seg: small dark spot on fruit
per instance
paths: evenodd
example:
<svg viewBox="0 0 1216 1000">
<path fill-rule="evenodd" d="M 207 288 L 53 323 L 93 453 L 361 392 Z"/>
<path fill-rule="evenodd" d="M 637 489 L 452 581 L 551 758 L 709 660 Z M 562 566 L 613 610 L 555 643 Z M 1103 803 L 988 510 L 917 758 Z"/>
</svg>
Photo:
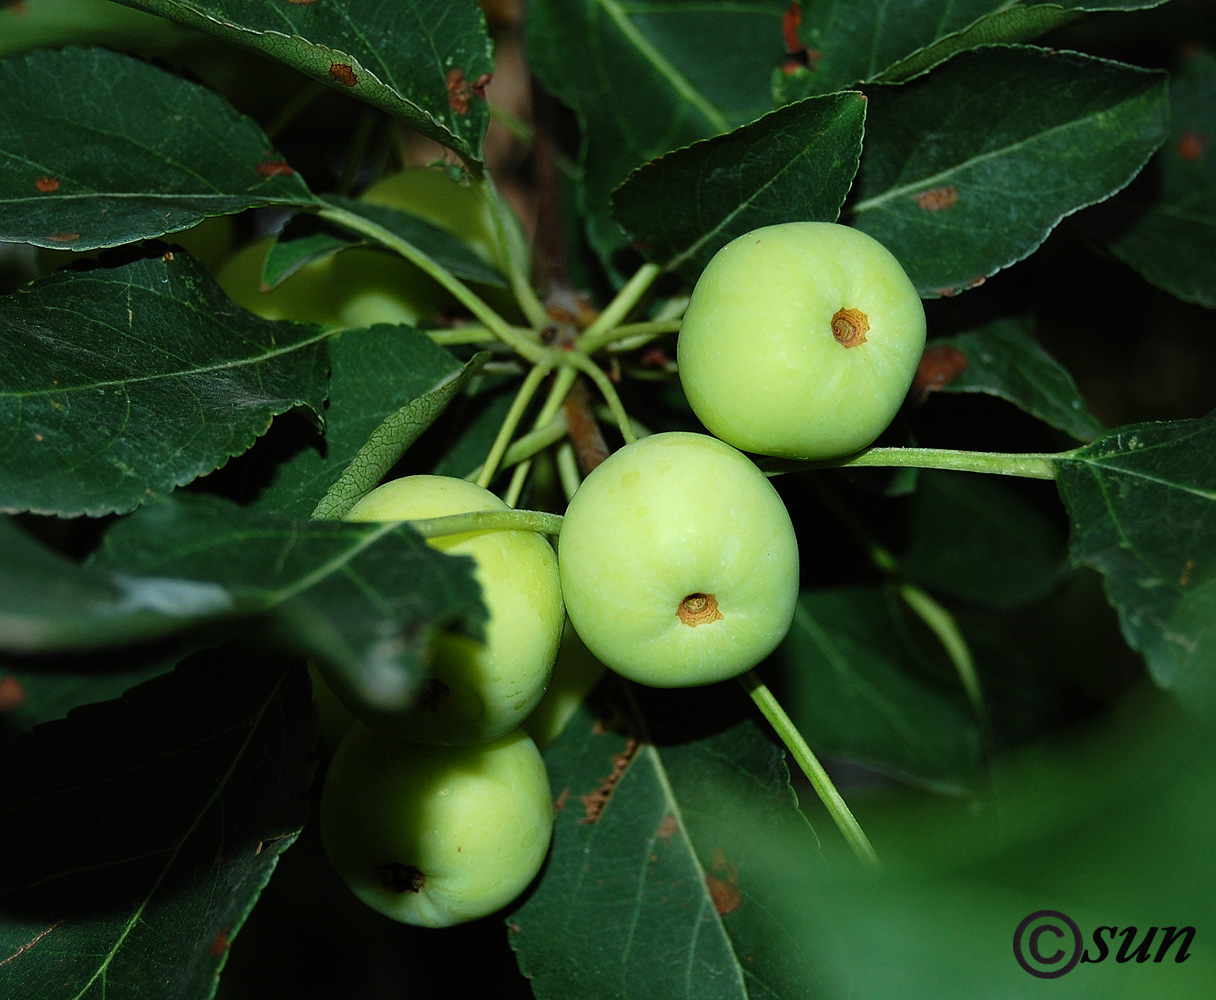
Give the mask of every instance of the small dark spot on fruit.
<svg viewBox="0 0 1216 1000">
<path fill-rule="evenodd" d="M 376 867 L 376 873 L 382 886 L 390 891 L 403 894 L 419 892 L 425 883 L 425 877 L 421 871 L 414 866 L 402 864 L 397 862 L 389 862 Z"/>
<path fill-rule="evenodd" d="M 424 683 L 418 699 L 421 707 L 429 712 L 439 712 L 451 689 L 447 684 L 435 678 L 428 678 Z"/>
</svg>

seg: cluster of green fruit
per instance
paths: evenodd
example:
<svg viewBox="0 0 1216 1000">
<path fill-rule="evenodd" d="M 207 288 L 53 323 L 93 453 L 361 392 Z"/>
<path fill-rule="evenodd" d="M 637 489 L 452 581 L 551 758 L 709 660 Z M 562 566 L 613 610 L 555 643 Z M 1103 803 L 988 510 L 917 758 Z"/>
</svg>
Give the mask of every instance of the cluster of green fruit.
<svg viewBox="0 0 1216 1000">
<path fill-rule="evenodd" d="M 679 375 L 689 404 L 711 434 L 666 431 L 626 444 L 589 473 L 568 503 L 555 552 L 544 535 L 527 530 L 478 530 L 432 538 L 430 544 L 450 554 L 470 556 L 488 614 L 484 643 L 445 633 L 432 642 L 428 677 L 419 691 L 403 691 L 388 677 L 380 691 L 356 689 L 322 667 L 314 679 L 354 715 L 330 762 L 320 804 L 321 836 L 331 862 L 359 898 L 395 920 L 438 927 L 482 917 L 512 902 L 536 876 L 549 850 L 554 801 L 537 743 L 549 740 L 570 710 L 540 711 L 565 639 L 614 671 L 641 684 L 664 687 L 708 684 L 741 675 L 771 654 L 790 628 L 799 589 L 799 547 L 792 521 L 778 492 L 745 452 L 810 460 L 846 454 L 870 444 L 890 423 L 906 393 L 924 346 L 925 322 L 920 299 L 895 258 L 871 238 L 843 225 L 795 222 L 752 231 L 721 249 L 698 281 L 685 312 L 677 347 Z M 306 267 L 271 292 L 259 283 L 268 240 L 241 249 L 217 274 L 230 297 L 264 316 L 351 326 L 375 322 L 416 322 L 439 307 L 443 290 L 406 262 L 372 249 L 351 249 Z M 493 493 L 467 480 L 417 474 L 380 485 L 352 508 L 348 520 L 402 521 L 509 508 Z M 390 177 L 364 195 L 452 227 L 495 265 L 493 221 L 465 189 L 434 169 Z M 580 697 L 596 674 L 583 672 Z"/>
</svg>

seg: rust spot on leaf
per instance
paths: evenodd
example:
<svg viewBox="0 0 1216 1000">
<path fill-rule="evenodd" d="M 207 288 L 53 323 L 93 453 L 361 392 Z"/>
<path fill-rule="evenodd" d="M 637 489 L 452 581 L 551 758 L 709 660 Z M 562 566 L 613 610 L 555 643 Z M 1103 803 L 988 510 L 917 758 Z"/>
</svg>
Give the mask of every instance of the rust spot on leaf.
<svg viewBox="0 0 1216 1000">
<path fill-rule="evenodd" d="M 230 943 L 229 934 L 230 928 L 225 927 L 214 936 L 209 947 L 209 954 L 213 957 L 218 957 L 224 954 L 228 950 Z"/>
<path fill-rule="evenodd" d="M 924 353 L 916 371 L 911 388 L 913 396 L 918 402 L 923 402 L 929 393 L 940 390 L 957 378 L 968 367 L 968 360 L 965 354 L 956 348 L 946 345 L 930 346 Z"/>
<path fill-rule="evenodd" d="M 348 87 L 354 87 L 357 82 L 357 77 L 352 68 L 349 64 L 333 63 L 328 70 L 329 77 L 342 85 Z"/>
<path fill-rule="evenodd" d="M 738 908 L 742 901 L 741 891 L 735 886 L 711 874 L 706 874 L 705 882 L 716 912 L 720 915 L 726 915 Z"/>
<path fill-rule="evenodd" d="M 7 675 L 0 679 L 0 712 L 10 711 L 23 703 L 27 697 L 24 687 L 16 677 L 11 675 Z M 35 436 L 41 441 L 41 435 Z"/>
<path fill-rule="evenodd" d="M 565 805 L 569 797 L 570 790 L 567 786 L 561 792 L 553 804 L 554 811 L 559 811 L 564 810 Z"/>
<path fill-rule="evenodd" d="M 957 187 L 948 184 L 925 190 L 913 196 L 914 200 L 919 208 L 925 211 L 933 212 L 945 210 L 954 206 L 959 200 L 959 193 Z"/>
<path fill-rule="evenodd" d="M 473 95 L 484 100 L 487 97 L 485 91 L 492 79 L 492 74 L 488 73 L 482 73 L 471 85 L 471 90 Z"/>
<path fill-rule="evenodd" d="M 285 159 L 280 158 L 276 160 L 268 159 L 259 162 L 257 166 L 256 170 L 259 175 L 265 178 L 269 178 L 279 176 L 289 176 L 294 174 L 294 170 L 290 166 Z"/>
<path fill-rule="evenodd" d="M 62 243 L 71 242 L 80 239 L 81 234 L 77 232 L 65 233 L 54 234 L 49 237 L 53 241 Z"/>
<path fill-rule="evenodd" d="M 673 814 L 668 814 L 664 816 L 657 832 L 658 837 L 664 840 L 669 840 L 678 831 L 679 825 L 678 821 Z"/>
<path fill-rule="evenodd" d="M 458 68 L 453 68 L 446 73 L 446 84 L 449 96 L 449 103 L 452 110 L 459 115 L 465 115 L 468 111 L 471 88 L 462 69 Z"/>
<path fill-rule="evenodd" d="M 630 736 L 624 749 L 613 756 L 612 770 L 600 783 L 594 791 L 580 797 L 585 809 L 585 816 L 579 820 L 580 824 L 593 824 L 597 822 L 620 779 L 628 768 L 629 764 L 640 748 L 640 741 Z"/>
<path fill-rule="evenodd" d="M 51 193 L 57 191 L 60 186 L 60 181 L 57 177 L 49 176 L 41 176 L 35 182 L 35 186 L 38 191 L 42 193 Z"/>
<path fill-rule="evenodd" d="M 1209 142 L 1208 137 L 1201 133 L 1188 130 L 1182 134 L 1175 145 L 1175 150 L 1179 158 L 1189 163 L 1195 163 L 1203 157 Z"/>
<path fill-rule="evenodd" d="M 14 0 L 8 5 L 11 13 L 16 16 L 24 15 L 27 11 L 28 7 L 26 0 Z"/>
<path fill-rule="evenodd" d="M 967 284 L 967 289 L 974 289 L 983 285 L 986 280 L 986 276 L 977 276 L 969 281 Z"/>
<path fill-rule="evenodd" d="M 1190 584 L 1191 576 L 1196 562 L 1192 559 L 1188 559 L 1183 569 L 1179 582 L 1180 586 L 1185 587 Z M 0 701 L 0 709 L 4 705 Z M 0 682 L 1 688 L 3 682 Z"/>
<path fill-rule="evenodd" d="M 781 28 L 786 53 L 794 54 L 804 50 L 798 35 L 798 31 L 802 18 L 802 9 L 798 0 L 792 0 L 782 16 Z"/>
</svg>

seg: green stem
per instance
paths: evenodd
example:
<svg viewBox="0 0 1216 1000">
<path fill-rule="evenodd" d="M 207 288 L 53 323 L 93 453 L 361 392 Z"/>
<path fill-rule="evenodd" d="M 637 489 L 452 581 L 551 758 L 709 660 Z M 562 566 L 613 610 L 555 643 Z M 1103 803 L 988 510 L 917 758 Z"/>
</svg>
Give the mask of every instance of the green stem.
<svg viewBox="0 0 1216 1000">
<path fill-rule="evenodd" d="M 500 463 L 500 468 L 509 468 L 533 456 L 561 439 L 567 432 L 567 424 L 563 414 L 560 413 L 547 423 L 521 436 L 509 445 Z M 471 481 L 477 481 L 485 466 L 479 466 L 462 478 Z"/>
<path fill-rule="evenodd" d="M 1055 479 L 1056 460 L 1069 453 L 1008 453 L 963 451 L 944 449 L 901 447 L 871 447 L 855 454 L 836 459 L 816 461 L 783 461 L 765 462 L 764 466 L 769 475 L 825 468 L 876 467 L 910 467 L 982 473 L 1044 479 Z"/>
<path fill-rule="evenodd" d="M 508 264 L 508 278 L 513 295 L 522 312 L 535 329 L 541 329 L 550 322 L 549 314 L 533 288 L 526 248 L 520 240 L 513 239 L 512 235 L 515 230 L 511 209 L 494 184 L 489 173 L 484 171 L 479 182 L 479 195 L 489 207 L 494 221 L 496 240 L 501 251 L 505 253 Z"/>
<path fill-rule="evenodd" d="M 603 370 L 586 356 L 577 351 L 569 351 L 562 360 L 587 375 L 596 385 L 609 408 L 626 444 L 633 443 L 636 439 L 631 421 L 611 381 Z"/>
<path fill-rule="evenodd" d="M 563 365 L 557 371 L 548 396 L 534 424 L 534 429 L 548 425 L 557 415 L 564 401 L 574 384 L 577 377 L 577 370 L 570 365 Z M 523 486 L 531 469 L 532 461 L 529 457 L 516 466 L 504 498 L 511 506 L 522 492 Z"/>
<path fill-rule="evenodd" d="M 559 534 L 562 522 L 562 515 L 545 512 L 513 509 L 503 510 L 477 511 L 406 522 L 425 538 L 431 538 L 476 531 L 514 530 L 531 531 L 554 536 Z"/>
<path fill-rule="evenodd" d="M 576 454 L 573 444 L 569 441 L 565 441 L 557 448 L 555 458 L 559 476 L 567 501 L 571 500 L 581 483 Z"/>
<path fill-rule="evenodd" d="M 809 781 L 856 856 L 863 862 L 875 868 L 879 867 L 879 859 L 864 832 L 832 781 L 803 737 L 772 693 L 753 669 L 739 678 L 742 685 L 787 748 Z"/>
<path fill-rule="evenodd" d="M 444 346 L 477 345 L 497 342 L 498 338 L 493 333 L 483 326 L 467 326 L 448 329 L 437 329 L 424 331 L 434 343 Z"/>
<path fill-rule="evenodd" d="M 446 289 L 500 340 L 507 344 L 524 358 L 535 364 L 541 362 L 547 353 L 547 349 L 509 324 L 490 306 L 444 267 L 412 244 L 404 240 L 389 230 L 351 211 L 332 205 L 323 205 L 316 214 L 343 227 L 362 234 L 382 244 L 416 265 Z"/>
<path fill-rule="evenodd" d="M 497 472 L 501 461 L 529 404 L 543 380 L 552 368 L 553 362 L 551 357 L 544 362 L 534 365 L 528 373 L 520 387 L 496 436 L 486 460 L 476 481 L 477 485 L 487 489 Z"/>
<path fill-rule="evenodd" d="M 576 346 L 585 354 L 591 354 L 616 339 L 616 328 L 638 303 L 662 271 L 657 265 L 647 263 L 639 268 L 592 324 L 583 332 Z"/>
<path fill-rule="evenodd" d="M 603 345 L 615 348 L 632 350 L 658 337 L 672 333 L 678 333 L 682 323 L 680 319 L 671 320 L 653 320 L 619 325 L 612 332 L 611 340 Z"/>
</svg>

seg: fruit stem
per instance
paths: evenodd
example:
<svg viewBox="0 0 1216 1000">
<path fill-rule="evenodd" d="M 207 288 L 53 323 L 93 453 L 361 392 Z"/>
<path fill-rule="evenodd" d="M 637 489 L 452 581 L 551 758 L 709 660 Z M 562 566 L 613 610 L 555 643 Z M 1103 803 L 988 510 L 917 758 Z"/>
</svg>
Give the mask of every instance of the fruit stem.
<svg viewBox="0 0 1216 1000">
<path fill-rule="evenodd" d="M 631 421 L 612 382 L 604 371 L 588 357 L 577 350 L 566 352 L 563 360 L 589 377 L 596 385 L 608 406 L 626 444 L 631 443 L 636 440 Z"/>
<path fill-rule="evenodd" d="M 677 333 L 682 325 L 682 319 L 674 319 L 645 321 L 619 325 L 613 330 L 610 340 L 604 341 L 601 345 L 626 350 L 633 350 L 658 337 L 671 333 Z M 585 353 L 593 353 L 588 349 Z"/>
<path fill-rule="evenodd" d="M 558 441 L 567 434 L 568 426 L 563 414 L 559 414 L 546 424 L 522 435 L 509 445 L 500 463 L 500 468 L 510 468 L 529 458 Z M 484 466 L 478 466 L 463 477 L 467 481 L 476 481 L 482 473 Z"/>
<path fill-rule="evenodd" d="M 880 866 L 877 854 L 848 806 L 810 747 L 775 697 L 753 669 L 739 678 L 742 685 L 800 767 L 858 859 L 874 869 Z"/>
<path fill-rule="evenodd" d="M 406 522 L 425 538 L 430 538 L 476 531 L 516 530 L 537 532 L 542 534 L 555 536 L 559 534 L 562 522 L 562 515 L 539 511 L 510 509 L 502 510 L 476 511 L 427 519 L 411 520 Z"/>
<path fill-rule="evenodd" d="M 499 470 L 499 466 L 517 429 L 527 407 L 544 379 L 552 369 L 554 360 L 551 354 L 547 359 L 533 366 L 523 381 L 502 423 L 476 481 L 477 485 L 487 489 Z"/>
<path fill-rule="evenodd" d="M 1055 461 L 1065 453 L 1004 453 L 906 447 L 872 447 L 842 458 L 809 462 L 793 461 L 786 463 L 765 463 L 766 470 L 771 474 L 821 468 L 874 467 L 910 467 L 962 471 L 1043 479 L 1054 479 L 1056 471 Z"/>
<path fill-rule="evenodd" d="M 534 429 L 545 426 L 556 417 L 561 408 L 562 404 L 577 378 L 577 370 L 567 365 L 562 365 L 556 373 L 547 398 L 534 424 Z M 531 458 L 521 461 L 516 467 L 506 497 L 518 497 L 531 468 Z"/>
<path fill-rule="evenodd" d="M 661 273 L 659 265 L 648 263 L 641 266 L 593 322 L 583 331 L 575 348 L 588 356 L 617 338 L 616 329 L 638 303 Z"/>
<path fill-rule="evenodd" d="M 345 228 L 369 237 L 416 265 L 449 291 L 482 323 L 498 338 L 533 364 L 541 362 L 547 353 L 547 349 L 506 322 L 498 313 L 467 286 L 444 267 L 415 246 L 384 227 L 351 211 L 335 205 L 323 204 L 317 212 L 318 216 Z"/>
</svg>

